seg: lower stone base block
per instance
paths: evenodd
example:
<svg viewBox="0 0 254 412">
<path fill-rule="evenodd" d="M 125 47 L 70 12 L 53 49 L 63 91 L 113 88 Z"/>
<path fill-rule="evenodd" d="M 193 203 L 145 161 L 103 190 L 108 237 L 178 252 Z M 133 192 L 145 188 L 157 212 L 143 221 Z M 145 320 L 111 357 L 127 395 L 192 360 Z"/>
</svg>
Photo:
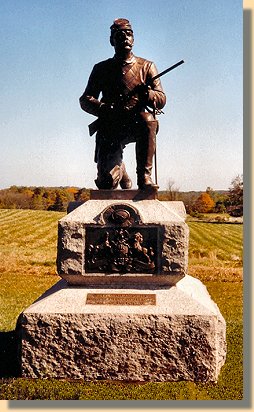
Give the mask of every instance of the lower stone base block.
<svg viewBox="0 0 254 412">
<path fill-rule="evenodd" d="M 80 378 L 88 380 L 161 381 L 177 381 L 181 380 L 198 381 L 216 381 L 226 356 L 225 322 L 217 306 L 211 299 L 204 285 L 197 279 L 187 276 L 172 287 L 157 289 L 89 289 L 81 287 L 70 287 L 64 280 L 60 281 L 20 315 L 17 326 L 20 336 L 20 348 L 22 376 L 32 378 Z"/>
</svg>

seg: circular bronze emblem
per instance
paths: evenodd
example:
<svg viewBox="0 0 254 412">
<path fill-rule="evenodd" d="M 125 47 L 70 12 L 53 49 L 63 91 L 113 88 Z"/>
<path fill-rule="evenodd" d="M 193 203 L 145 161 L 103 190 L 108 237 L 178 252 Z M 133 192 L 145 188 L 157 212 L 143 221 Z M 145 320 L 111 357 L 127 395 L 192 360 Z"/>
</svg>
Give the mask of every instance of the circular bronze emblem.
<svg viewBox="0 0 254 412">
<path fill-rule="evenodd" d="M 114 222 L 118 224 L 123 224 L 126 220 L 130 219 L 130 213 L 125 209 L 117 209 L 113 211 L 111 217 Z"/>
<path fill-rule="evenodd" d="M 133 207 L 129 205 L 121 204 L 115 204 L 110 206 L 103 210 L 99 218 L 99 224 L 112 224 L 115 226 L 125 227 L 130 226 L 134 224 L 139 224 L 141 223 L 141 219 L 139 214 L 137 210 Z"/>
</svg>

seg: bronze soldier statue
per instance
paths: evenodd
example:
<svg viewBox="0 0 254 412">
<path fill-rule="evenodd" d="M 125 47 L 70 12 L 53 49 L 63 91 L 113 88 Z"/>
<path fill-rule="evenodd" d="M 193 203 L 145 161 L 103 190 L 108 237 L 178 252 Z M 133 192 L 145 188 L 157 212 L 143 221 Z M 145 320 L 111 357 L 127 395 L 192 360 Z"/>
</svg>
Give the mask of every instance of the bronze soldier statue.
<svg viewBox="0 0 254 412">
<path fill-rule="evenodd" d="M 129 142 L 136 142 L 137 182 L 138 188 L 142 190 L 157 187 L 153 182 L 151 176 L 154 155 L 156 147 L 156 134 L 158 130 L 158 122 L 155 115 L 164 107 L 166 100 L 159 78 L 153 79 L 158 73 L 154 63 L 136 56 L 132 52 L 134 41 L 133 31 L 129 20 L 120 18 L 114 21 L 111 27 L 110 43 L 115 49 L 115 56 L 95 65 L 90 75 L 86 89 L 80 99 L 81 108 L 85 111 L 98 117 L 98 120 L 93 123 L 97 132 L 96 137 L 95 162 L 97 163 L 97 178 L 95 182 L 99 189 L 116 189 L 119 183 L 122 189 L 130 189 L 132 185 L 131 180 L 126 171 L 123 161 L 123 149 Z M 101 93 L 101 100 L 98 99 Z"/>
</svg>

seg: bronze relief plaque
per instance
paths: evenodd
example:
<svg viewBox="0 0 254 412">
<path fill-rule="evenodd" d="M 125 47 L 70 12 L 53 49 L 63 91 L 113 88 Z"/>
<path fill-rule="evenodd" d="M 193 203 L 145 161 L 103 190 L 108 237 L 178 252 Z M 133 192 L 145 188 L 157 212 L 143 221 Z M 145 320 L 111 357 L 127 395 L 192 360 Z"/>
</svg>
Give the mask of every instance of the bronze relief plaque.
<svg viewBox="0 0 254 412">
<path fill-rule="evenodd" d="M 88 293 L 87 296 L 86 304 L 101 305 L 131 305 L 135 306 L 144 305 L 156 305 L 156 294 L 123 294 L 101 293 Z"/>
<path fill-rule="evenodd" d="M 157 268 L 158 231 L 158 227 L 144 227 L 140 226 L 134 227 L 97 227 L 86 227 L 85 270 L 86 273 L 118 273 L 122 274 L 127 273 L 157 273 Z"/>
</svg>

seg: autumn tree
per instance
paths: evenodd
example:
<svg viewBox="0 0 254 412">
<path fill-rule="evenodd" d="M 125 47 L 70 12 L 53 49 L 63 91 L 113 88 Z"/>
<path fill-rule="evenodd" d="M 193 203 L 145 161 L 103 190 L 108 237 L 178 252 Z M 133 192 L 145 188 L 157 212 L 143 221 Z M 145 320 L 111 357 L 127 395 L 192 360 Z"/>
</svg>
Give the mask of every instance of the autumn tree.
<svg viewBox="0 0 254 412">
<path fill-rule="evenodd" d="M 68 203 L 73 200 L 73 195 L 64 188 L 56 188 L 58 189 L 54 189 L 55 199 L 54 203 L 48 207 L 48 210 L 55 211 L 65 211 L 67 208 Z"/>
<path fill-rule="evenodd" d="M 37 210 L 44 210 L 45 208 L 43 196 L 43 188 L 41 187 L 36 187 L 35 189 L 34 187 L 32 199 L 31 208 Z"/>
<path fill-rule="evenodd" d="M 90 199 L 90 190 L 85 188 L 81 188 L 83 189 L 79 189 L 75 194 L 74 197 L 75 201 L 86 201 Z"/>
<path fill-rule="evenodd" d="M 202 192 L 195 202 L 194 206 L 194 210 L 200 213 L 208 213 L 213 211 L 214 206 L 214 202 L 209 193 L 205 192 L 203 194 Z"/>
<path fill-rule="evenodd" d="M 0 208 L 15 209 L 29 209 L 31 206 L 31 197 L 29 193 L 22 192 L 13 188 L 11 189 L 6 189 L 0 190 Z"/>
</svg>

